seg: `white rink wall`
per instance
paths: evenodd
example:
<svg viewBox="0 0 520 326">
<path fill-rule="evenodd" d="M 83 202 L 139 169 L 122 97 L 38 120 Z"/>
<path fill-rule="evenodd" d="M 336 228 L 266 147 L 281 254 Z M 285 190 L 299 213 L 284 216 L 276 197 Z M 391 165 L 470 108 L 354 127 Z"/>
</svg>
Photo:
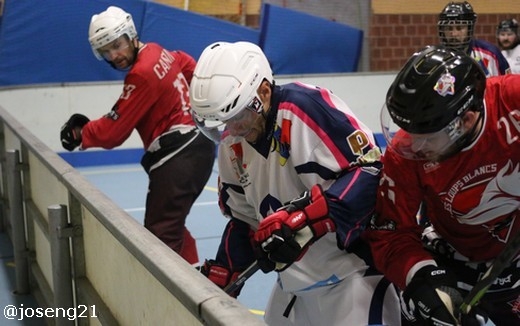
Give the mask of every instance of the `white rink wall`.
<svg viewBox="0 0 520 326">
<path fill-rule="evenodd" d="M 108 83 L 85 83 L 42 85 L 31 85 L 15 88 L 0 88 L 0 105 L 17 119 L 39 139 L 53 150 L 57 152 L 63 152 L 59 138 L 59 129 L 72 113 L 82 113 L 91 119 L 95 119 L 109 112 L 121 92 L 122 82 L 110 82 Z M 395 73 L 376 74 L 368 73 L 305 75 L 275 76 L 276 83 L 281 85 L 294 81 L 298 81 L 327 88 L 343 99 L 361 120 L 376 133 L 380 133 L 379 114 L 388 88 L 395 77 Z M 142 144 L 136 132 L 119 148 L 123 149 L 142 148 Z"/>
</svg>

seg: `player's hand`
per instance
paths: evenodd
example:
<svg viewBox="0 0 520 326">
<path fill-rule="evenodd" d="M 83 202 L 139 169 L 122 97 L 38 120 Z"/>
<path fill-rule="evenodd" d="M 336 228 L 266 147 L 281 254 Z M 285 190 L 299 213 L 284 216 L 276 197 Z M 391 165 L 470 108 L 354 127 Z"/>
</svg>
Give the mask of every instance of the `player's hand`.
<svg viewBox="0 0 520 326">
<path fill-rule="evenodd" d="M 200 269 L 201 273 L 207 277 L 211 281 L 218 286 L 223 289 L 228 285 L 235 281 L 238 277 L 242 271 L 232 271 L 228 268 L 218 263 L 214 260 L 206 260 Z M 235 298 L 239 295 L 244 283 L 238 289 L 229 295 Z"/>
<path fill-rule="evenodd" d="M 265 272 L 267 268 L 272 266 L 264 263 L 274 262 L 274 270 L 282 271 L 295 261 L 299 261 L 310 245 L 328 232 L 334 232 L 336 227 L 333 221 L 328 214 L 329 212 L 328 203 L 321 186 L 315 185 L 311 189 L 278 210 L 261 221 L 254 236 L 254 243 L 261 269 Z"/>
<path fill-rule="evenodd" d="M 81 130 L 85 124 L 87 124 L 90 120 L 85 116 L 81 114 L 73 114 L 65 124 L 61 127 L 60 134 L 60 138 L 63 148 L 69 151 L 72 151 L 81 144 Z"/>
<path fill-rule="evenodd" d="M 408 308 L 418 320 L 422 321 L 427 325 L 452 325 L 454 326 L 459 325 L 459 307 L 462 302 L 462 296 L 456 288 L 456 279 L 445 269 L 432 265 L 428 265 L 418 270 L 415 274 L 403 293 L 404 300 Z"/>
</svg>

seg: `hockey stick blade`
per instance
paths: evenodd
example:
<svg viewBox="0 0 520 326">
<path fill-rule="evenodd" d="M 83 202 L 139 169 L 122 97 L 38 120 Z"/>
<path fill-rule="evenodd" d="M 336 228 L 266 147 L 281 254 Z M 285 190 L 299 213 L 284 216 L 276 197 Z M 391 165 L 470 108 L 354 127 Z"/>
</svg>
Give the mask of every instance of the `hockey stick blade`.
<svg viewBox="0 0 520 326">
<path fill-rule="evenodd" d="M 257 272 L 260 268 L 256 260 L 255 262 L 251 264 L 248 268 L 241 273 L 235 281 L 224 288 L 224 293 L 225 291 L 228 295 L 234 292 L 248 280 L 251 276 Z"/>
<path fill-rule="evenodd" d="M 503 250 L 495 259 L 484 275 L 482 277 L 475 285 L 464 299 L 460 307 L 460 311 L 465 314 L 468 314 L 471 310 L 473 306 L 475 306 L 484 295 L 488 289 L 496 279 L 515 257 L 520 250 L 520 232 L 506 244 Z"/>
</svg>

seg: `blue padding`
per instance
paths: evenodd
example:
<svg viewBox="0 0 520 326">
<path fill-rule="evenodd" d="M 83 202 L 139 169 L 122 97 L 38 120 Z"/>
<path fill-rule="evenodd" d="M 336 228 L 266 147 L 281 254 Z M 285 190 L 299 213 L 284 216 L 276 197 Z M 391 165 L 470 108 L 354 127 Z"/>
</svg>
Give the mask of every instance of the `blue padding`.
<svg viewBox="0 0 520 326">
<path fill-rule="evenodd" d="M 144 153 L 144 150 L 139 148 L 133 148 L 121 149 L 118 148 L 110 150 L 91 150 L 67 152 L 58 152 L 57 154 L 68 163 L 74 167 L 101 166 L 106 165 L 129 164 L 139 164 Z M 215 155 L 218 155 L 218 146 L 216 146 Z"/>
<path fill-rule="evenodd" d="M 100 63 L 94 56 L 88 41 L 88 32 L 91 16 L 104 10 L 118 1 L 77 1 L 47 0 L 45 1 L 6 1 L 0 34 L 0 86 L 10 85 L 109 80 L 118 80 L 123 78 L 124 74 L 113 69 L 107 64 Z M 137 28 L 139 29 L 145 2 L 136 0 L 121 1 L 123 8 L 132 14 Z"/>
<path fill-rule="evenodd" d="M 247 41 L 258 44 L 260 32 L 258 30 L 245 27 L 226 21 L 170 7 L 158 3 L 148 2 L 146 8 L 143 29 L 141 35 L 141 39 L 146 42 L 155 42 L 160 44 L 164 47 L 171 50 L 179 49 L 188 53 L 197 59 L 207 45 L 217 41 L 226 41 L 230 42 L 243 41 Z"/>
<path fill-rule="evenodd" d="M 275 74 L 294 74 L 317 73 L 348 72 L 355 72 L 357 68 L 362 46 L 363 31 L 346 25 L 292 10 L 264 3 L 262 14 L 260 44 L 270 61 Z"/>
<path fill-rule="evenodd" d="M 204 48 L 215 41 L 249 41 L 262 47 L 270 60 L 275 74 L 292 74 L 342 72 L 356 71 L 361 49 L 362 31 L 345 25 L 280 7 L 265 4 L 262 10 L 261 29 L 257 30 L 214 18 L 143 0 L 94 0 L 84 1 L 74 0 L 18 1 L 6 1 L 0 27 L 0 86 L 99 81 L 123 80 L 126 72 L 117 71 L 104 62 L 99 62 L 92 53 L 88 40 L 88 29 L 92 15 L 102 12 L 110 5 L 116 5 L 132 14 L 140 38 L 145 42 L 156 42 L 171 50 L 183 50 L 197 59 Z"/>
<path fill-rule="evenodd" d="M 122 80 L 127 73 L 113 69 L 108 63 L 98 61 L 93 54 L 88 41 L 88 29 L 92 15 L 104 11 L 109 5 L 115 5 L 132 14 L 140 38 L 146 42 L 151 41 L 156 42 L 171 50 L 178 49 L 186 51 L 197 59 L 204 48 L 216 40 L 231 41 L 245 40 L 258 44 L 259 31 L 228 22 L 181 10 L 168 6 L 141 0 L 108 1 L 100 0 L 78 1 L 48 0 L 46 1 L 6 1 L 0 34 L 0 86 L 53 83 Z"/>
<path fill-rule="evenodd" d="M 386 139 L 385 139 L 383 134 L 381 133 L 374 133 L 375 139 L 379 147 L 384 148 L 385 148 L 387 144 L 386 143 Z"/>
<path fill-rule="evenodd" d="M 92 150 L 68 152 L 61 152 L 57 154 L 74 167 L 98 166 L 103 165 L 130 164 L 140 163 L 141 158 L 144 153 L 144 149 L 116 149 L 112 150 Z"/>
</svg>

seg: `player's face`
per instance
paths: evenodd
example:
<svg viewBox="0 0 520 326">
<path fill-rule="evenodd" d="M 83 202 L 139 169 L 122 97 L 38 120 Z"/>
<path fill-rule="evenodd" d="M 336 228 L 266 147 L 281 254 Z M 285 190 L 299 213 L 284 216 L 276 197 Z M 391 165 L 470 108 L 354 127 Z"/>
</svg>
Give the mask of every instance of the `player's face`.
<svg viewBox="0 0 520 326">
<path fill-rule="evenodd" d="M 500 31 L 497 35 L 498 44 L 502 50 L 507 50 L 513 48 L 514 45 L 517 37 L 516 33 L 510 30 L 505 30 L 507 31 Z"/>
<path fill-rule="evenodd" d="M 482 123 L 479 117 L 481 113 L 474 111 L 468 111 L 461 117 L 457 117 L 444 128 L 438 132 L 426 134 L 415 134 L 409 133 L 408 135 L 410 139 L 410 150 L 413 152 L 416 159 L 422 159 L 430 161 L 441 161 L 459 152 L 461 148 L 457 141 L 469 132 L 478 133 L 482 127 Z"/>
<path fill-rule="evenodd" d="M 265 121 L 261 113 L 263 109 L 262 103 L 258 97 L 255 97 L 248 106 L 243 109 L 235 116 L 225 122 L 226 128 L 232 136 L 237 136 L 244 137 L 249 143 L 255 143 L 260 136 L 262 135 L 265 128 L 264 123 Z"/>
<path fill-rule="evenodd" d="M 439 133 L 425 134 L 409 134 L 411 138 L 411 149 L 414 153 L 418 159 L 422 159 L 430 161 L 436 161 L 440 155 L 445 151 L 447 146 L 451 142 L 447 134 L 443 132 L 437 132 Z"/>
<path fill-rule="evenodd" d="M 225 122 L 227 128 L 229 132 L 232 136 L 239 136 L 244 137 L 248 136 L 254 126 L 256 120 L 260 113 L 253 108 L 249 106 L 243 109 L 236 115 L 230 119 Z M 255 100 L 259 101 L 257 98 Z"/>
<path fill-rule="evenodd" d="M 237 115 L 226 121 L 226 128 L 231 135 L 244 137 L 249 143 L 256 143 L 260 137 L 262 137 L 265 133 L 265 126 L 266 122 L 264 108 L 269 108 L 271 97 L 271 86 L 267 81 L 263 81 L 257 90 L 257 94 L 249 104 L 240 112 Z"/>
<path fill-rule="evenodd" d="M 446 39 L 448 44 L 452 43 L 459 44 L 466 41 L 468 36 L 468 25 L 464 24 L 449 24 L 451 25 L 444 26 L 443 29 L 444 35 Z"/>
<path fill-rule="evenodd" d="M 131 40 L 130 41 L 126 35 L 123 35 L 106 45 L 98 49 L 98 51 L 102 57 L 106 60 L 110 62 L 118 69 L 125 69 L 129 67 L 133 64 L 134 60 L 134 47 Z"/>
</svg>

